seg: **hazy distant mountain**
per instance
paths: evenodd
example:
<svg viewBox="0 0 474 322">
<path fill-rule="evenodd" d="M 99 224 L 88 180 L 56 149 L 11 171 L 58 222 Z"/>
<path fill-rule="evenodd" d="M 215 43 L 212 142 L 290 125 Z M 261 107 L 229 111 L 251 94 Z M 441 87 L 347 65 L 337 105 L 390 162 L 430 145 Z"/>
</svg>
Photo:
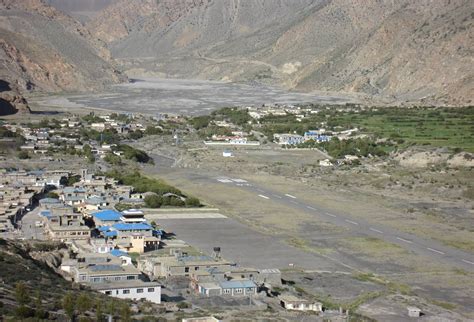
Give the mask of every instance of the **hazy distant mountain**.
<svg viewBox="0 0 474 322">
<path fill-rule="evenodd" d="M 72 90 L 88 90 L 100 88 L 107 84 L 118 82 L 124 79 L 115 69 L 110 58 L 110 54 L 103 43 L 92 37 L 87 29 L 70 17 L 38 0 L 0 0 L 0 78 L 9 82 L 20 89 L 37 89 L 49 91 Z"/>
<path fill-rule="evenodd" d="M 93 34 L 108 43 L 114 57 L 123 59 L 129 69 L 139 74 L 155 72 L 171 77 L 235 80 L 257 80 L 263 82 L 281 84 L 288 88 L 310 91 L 315 90 L 358 91 L 392 98 L 398 101 L 423 99 L 427 102 L 468 103 L 473 99 L 473 40 L 474 2 L 470 0 L 396 0 L 149 0 L 119 0 L 109 6 L 87 25 Z"/>
</svg>

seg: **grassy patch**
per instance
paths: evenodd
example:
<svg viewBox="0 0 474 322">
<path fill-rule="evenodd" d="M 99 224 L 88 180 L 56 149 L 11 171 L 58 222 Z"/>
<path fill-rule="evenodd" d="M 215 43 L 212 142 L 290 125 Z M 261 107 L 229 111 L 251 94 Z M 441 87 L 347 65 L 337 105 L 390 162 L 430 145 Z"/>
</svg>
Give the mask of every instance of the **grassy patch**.
<svg viewBox="0 0 474 322">
<path fill-rule="evenodd" d="M 435 305 L 436 305 L 443 308 L 447 310 L 453 310 L 457 308 L 457 305 L 456 305 L 452 303 L 441 301 L 435 300 L 430 301 Z"/>
<path fill-rule="evenodd" d="M 304 251 L 312 253 L 323 254 L 327 254 L 331 253 L 331 249 L 319 248 L 313 247 L 309 245 L 307 241 L 302 239 L 296 238 L 292 238 L 288 240 L 287 239 L 287 243 L 292 246 L 303 250 Z"/>
</svg>

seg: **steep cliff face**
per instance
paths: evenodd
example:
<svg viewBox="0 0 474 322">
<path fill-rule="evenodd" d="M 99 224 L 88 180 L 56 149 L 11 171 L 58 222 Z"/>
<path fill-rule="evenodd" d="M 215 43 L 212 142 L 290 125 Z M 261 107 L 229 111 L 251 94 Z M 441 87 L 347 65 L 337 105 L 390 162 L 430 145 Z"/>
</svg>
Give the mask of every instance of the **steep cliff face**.
<svg viewBox="0 0 474 322">
<path fill-rule="evenodd" d="M 238 81 L 253 80 L 282 85 L 288 88 L 308 91 L 315 90 L 360 91 L 398 102 L 409 101 L 422 101 L 426 103 L 469 104 L 473 98 L 473 63 L 472 58 L 474 2 L 467 0 L 416 1 L 404 0 L 256 0 L 252 1 L 226 0 L 120 0 L 107 8 L 87 25 L 93 34 L 108 43 L 114 56 L 123 60 L 128 67 L 136 71 L 155 71 L 170 77 L 190 77 L 233 80 Z"/>
<path fill-rule="evenodd" d="M 70 17 L 38 0 L 0 0 L 0 78 L 5 79 L 22 90 L 68 91 L 101 89 L 104 85 L 123 81 L 124 77 L 117 71 L 104 44 L 91 36 L 87 29 Z"/>
</svg>

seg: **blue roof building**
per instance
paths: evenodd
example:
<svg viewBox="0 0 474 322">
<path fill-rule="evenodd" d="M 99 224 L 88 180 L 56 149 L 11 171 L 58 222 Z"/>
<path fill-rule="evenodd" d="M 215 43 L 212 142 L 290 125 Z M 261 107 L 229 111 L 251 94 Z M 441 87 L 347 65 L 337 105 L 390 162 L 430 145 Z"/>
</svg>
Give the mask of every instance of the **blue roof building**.
<svg viewBox="0 0 474 322">
<path fill-rule="evenodd" d="M 110 250 L 110 254 L 113 256 L 119 257 L 124 256 L 128 256 L 130 255 L 126 252 L 118 249 L 115 249 L 111 251 Z"/>
<path fill-rule="evenodd" d="M 104 210 L 92 213 L 93 218 L 96 223 L 96 225 L 104 225 L 117 223 L 121 221 L 121 214 L 115 210 L 107 209 L 108 210 Z"/>
</svg>

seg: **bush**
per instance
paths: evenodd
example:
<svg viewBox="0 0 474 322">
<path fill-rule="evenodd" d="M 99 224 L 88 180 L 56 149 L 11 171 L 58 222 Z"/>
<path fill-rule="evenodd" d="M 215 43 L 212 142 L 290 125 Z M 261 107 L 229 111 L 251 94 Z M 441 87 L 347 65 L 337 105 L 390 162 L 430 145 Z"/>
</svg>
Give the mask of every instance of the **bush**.
<svg viewBox="0 0 474 322">
<path fill-rule="evenodd" d="M 185 202 L 185 205 L 188 207 L 197 207 L 201 206 L 199 199 L 194 197 L 188 197 Z"/>
<path fill-rule="evenodd" d="M 163 203 L 163 199 L 160 196 L 156 195 L 150 195 L 145 197 L 145 203 L 147 207 L 152 208 L 160 208 Z"/>
<path fill-rule="evenodd" d="M 59 195 L 55 192 L 48 192 L 46 195 L 47 198 L 59 199 Z"/>
<path fill-rule="evenodd" d="M 20 151 L 18 154 L 18 158 L 21 159 L 30 159 L 30 156 L 28 152 L 26 151 Z"/>
<path fill-rule="evenodd" d="M 117 147 L 117 149 L 124 152 L 124 157 L 127 159 L 133 160 L 133 161 L 141 163 L 153 163 L 153 158 L 149 157 L 147 153 L 141 150 L 137 149 L 134 148 L 128 145 L 122 144 Z"/>
</svg>

